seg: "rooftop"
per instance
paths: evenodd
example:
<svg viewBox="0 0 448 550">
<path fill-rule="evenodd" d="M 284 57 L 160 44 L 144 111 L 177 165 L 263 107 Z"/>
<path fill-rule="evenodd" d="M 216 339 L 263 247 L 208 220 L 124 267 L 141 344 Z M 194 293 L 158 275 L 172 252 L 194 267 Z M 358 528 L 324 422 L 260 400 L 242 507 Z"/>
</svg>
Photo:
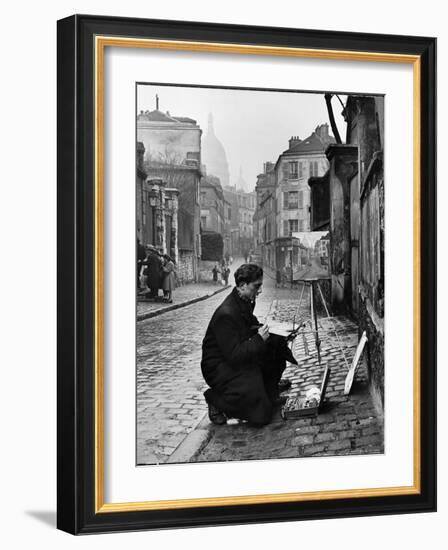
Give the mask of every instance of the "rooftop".
<svg viewBox="0 0 448 550">
<path fill-rule="evenodd" d="M 315 152 L 324 152 L 328 145 L 335 143 L 335 138 L 332 136 L 328 136 L 328 139 L 324 139 L 314 132 L 312 134 L 298 144 L 294 145 L 288 149 L 284 151 L 284 154 L 291 154 Z"/>
<path fill-rule="evenodd" d="M 137 120 L 140 121 L 156 122 L 192 124 L 197 124 L 197 121 L 188 117 L 176 116 L 172 116 L 168 111 L 165 113 L 157 109 L 152 111 L 141 111 L 137 116 Z"/>
</svg>

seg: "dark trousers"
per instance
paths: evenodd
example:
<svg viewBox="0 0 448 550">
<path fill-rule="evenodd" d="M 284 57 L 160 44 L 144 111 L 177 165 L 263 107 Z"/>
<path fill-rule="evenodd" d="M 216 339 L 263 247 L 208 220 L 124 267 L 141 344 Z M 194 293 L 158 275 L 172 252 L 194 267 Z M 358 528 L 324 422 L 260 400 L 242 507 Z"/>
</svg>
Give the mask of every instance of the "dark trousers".
<svg viewBox="0 0 448 550">
<path fill-rule="evenodd" d="M 261 363 L 261 368 L 266 391 L 270 399 L 275 399 L 278 395 L 278 385 L 286 367 L 286 359 L 285 350 L 287 346 L 286 341 L 283 337 L 276 335 L 270 335 L 266 343 L 268 350 L 266 356 Z"/>
<path fill-rule="evenodd" d="M 254 426 L 260 427 L 271 422 L 275 399 L 278 397 L 278 384 L 286 367 L 286 360 L 284 353 L 286 346 L 286 340 L 281 336 L 271 335 L 267 341 L 267 349 L 265 355 L 257 360 L 251 368 L 243 369 L 228 381 L 212 387 L 204 392 L 205 401 L 213 405 L 230 417 L 246 420 Z"/>
</svg>

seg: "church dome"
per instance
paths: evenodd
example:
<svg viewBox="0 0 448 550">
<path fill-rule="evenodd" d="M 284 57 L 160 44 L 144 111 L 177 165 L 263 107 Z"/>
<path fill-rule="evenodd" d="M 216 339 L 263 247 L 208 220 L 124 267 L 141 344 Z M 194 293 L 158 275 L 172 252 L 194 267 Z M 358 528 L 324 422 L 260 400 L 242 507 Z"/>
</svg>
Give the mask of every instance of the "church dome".
<svg viewBox="0 0 448 550">
<path fill-rule="evenodd" d="M 213 124 L 213 115 L 209 113 L 207 134 L 202 138 L 202 161 L 206 168 L 207 175 L 212 175 L 218 177 L 223 187 L 229 185 L 229 171 L 227 159 L 224 147 L 215 135 Z"/>
</svg>

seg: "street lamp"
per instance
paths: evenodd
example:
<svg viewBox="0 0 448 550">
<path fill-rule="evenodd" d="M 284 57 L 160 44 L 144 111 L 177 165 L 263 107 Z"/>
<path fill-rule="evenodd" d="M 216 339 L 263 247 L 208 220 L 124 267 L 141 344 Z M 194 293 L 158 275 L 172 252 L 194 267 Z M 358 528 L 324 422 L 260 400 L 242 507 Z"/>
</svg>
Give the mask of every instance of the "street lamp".
<svg viewBox="0 0 448 550">
<path fill-rule="evenodd" d="M 148 192 L 149 198 L 149 202 L 151 206 L 151 207 L 155 207 L 157 203 L 157 191 L 153 189 Z"/>
</svg>

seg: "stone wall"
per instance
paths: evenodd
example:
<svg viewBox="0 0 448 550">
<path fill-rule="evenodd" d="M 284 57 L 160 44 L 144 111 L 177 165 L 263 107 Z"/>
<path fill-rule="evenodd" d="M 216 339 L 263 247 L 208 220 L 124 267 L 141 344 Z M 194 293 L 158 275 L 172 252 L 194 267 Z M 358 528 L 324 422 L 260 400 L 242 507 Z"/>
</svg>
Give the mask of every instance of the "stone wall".
<svg viewBox="0 0 448 550">
<path fill-rule="evenodd" d="M 351 249 L 352 243 L 351 236 L 350 181 L 356 176 L 358 152 L 357 147 L 349 145 L 332 145 L 327 150 L 327 155 L 330 161 L 329 181 L 330 189 L 330 238 L 329 257 L 332 285 L 332 297 L 331 302 L 333 313 L 340 314 L 349 312 L 353 313 L 351 270 Z"/>
<path fill-rule="evenodd" d="M 365 330 L 367 335 L 368 341 L 366 348 L 365 356 L 368 367 L 369 380 L 371 391 L 375 406 L 378 412 L 384 409 L 384 331 L 383 320 L 376 314 L 370 301 L 365 292 L 360 292 L 358 324 L 359 322 L 359 337 Z"/>
<path fill-rule="evenodd" d="M 177 281 L 179 285 L 185 284 L 194 281 L 197 267 L 197 260 L 194 255 L 192 251 L 179 250 L 179 261 L 176 267 Z"/>
</svg>

